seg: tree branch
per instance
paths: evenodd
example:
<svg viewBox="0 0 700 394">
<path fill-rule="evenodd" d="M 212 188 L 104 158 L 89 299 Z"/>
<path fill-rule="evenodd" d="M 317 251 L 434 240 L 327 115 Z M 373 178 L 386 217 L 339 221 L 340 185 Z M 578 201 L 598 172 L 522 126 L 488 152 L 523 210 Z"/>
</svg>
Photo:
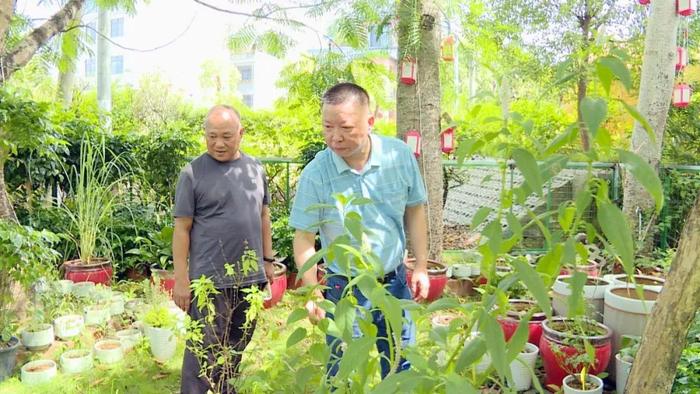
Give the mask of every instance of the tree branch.
<svg viewBox="0 0 700 394">
<path fill-rule="evenodd" d="M 0 0 L 0 54 L 4 52 L 4 45 L 7 33 L 14 10 L 14 0 Z"/>
<path fill-rule="evenodd" d="M 69 0 L 62 9 L 55 14 L 47 21 L 35 29 L 24 38 L 15 49 L 8 53 L 0 52 L 0 84 L 6 80 L 16 71 L 28 63 L 38 49 L 47 43 L 54 36 L 64 30 L 68 23 L 76 17 L 84 4 L 85 0 Z"/>
</svg>

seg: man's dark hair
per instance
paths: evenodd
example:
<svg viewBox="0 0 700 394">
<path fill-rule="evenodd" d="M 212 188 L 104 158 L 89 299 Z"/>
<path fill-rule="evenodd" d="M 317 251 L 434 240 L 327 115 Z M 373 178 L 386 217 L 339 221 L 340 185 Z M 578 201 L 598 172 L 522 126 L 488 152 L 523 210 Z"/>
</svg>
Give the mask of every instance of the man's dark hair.
<svg viewBox="0 0 700 394">
<path fill-rule="evenodd" d="M 327 90 L 322 97 L 322 104 L 335 105 L 344 103 L 351 99 L 355 100 L 362 105 L 369 105 L 369 96 L 366 90 L 359 85 L 349 82 L 343 82 L 335 85 Z"/>
</svg>

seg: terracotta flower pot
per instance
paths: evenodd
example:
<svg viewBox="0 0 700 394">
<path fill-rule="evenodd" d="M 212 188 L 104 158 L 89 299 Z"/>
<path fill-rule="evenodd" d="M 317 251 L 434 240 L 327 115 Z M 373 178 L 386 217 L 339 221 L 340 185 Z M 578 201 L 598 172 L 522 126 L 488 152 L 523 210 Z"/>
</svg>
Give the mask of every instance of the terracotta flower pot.
<svg viewBox="0 0 700 394">
<path fill-rule="evenodd" d="M 531 309 L 537 307 L 537 303 L 529 300 L 512 299 L 514 300 L 509 300 L 510 308 L 506 315 L 497 319 L 503 330 L 507 342 L 515 333 L 519 324 L 521 317 Z M 528 325 L 529 332 L 528 337 L 528 342 L 537 346 L 539 344 L 542 333 L 542 321 L 546 319 L 546 315 L 541 312 L 536 312 L 532 316 Z"/>
<path fill-rule="evenodd" d="M 274 262 L 275 268 L 274 277 L 273 282 L 265 288 L 268 289 L 270 296 L 264 300 L 264 307 L 268 309 L 276 305 L 283 297 L 285 291 L 287 287 L 286 266 L 278 262 Z"/>
<path fill-rule="evenodd" d="M 82 282 L 92 282 L 96 284 L 102 284 L 106 286 L 110 285 L 113 272 L 111 260 L 99 258 L 101 259 L 95 259 L 89 264 L 85 264 L 79 259 L 63 262 L 63 268 L 65 271 L 65 279 L 71 280 L 75 283 Z"/>
<path fill-rule="evenodd" d="M 287 289 L 290 290 L 295 290 L 302 286 L 302 283 L 301 279 L 297 279 L 297 272 L 288 272 L 287 275 Z"/>
<path fill-rule="evenodd" d="M 545 385 L 553 385 L 561 387 L 563 380 L 567 375 L 579 373 L 583 369 L 583 364 L 571 365 L 570 360 L 581 355 L 585 354 L 584 339 L 588 340 L 595 350 L 595 362 L 593 368 L 589 369 L 589 374 L 596 375 L 602 372 L 607 368 L 612 352 L 612 330 L 606 326 L 593 320 L 584 320 L 582 324 L 587 331 L 584 335 L 568 332 L 565 326 L 572 324 L 573 320 L 567 318 L 555 317 L 550 320 L 548 319 L 542 322 L 543 333 L 539 346 L 542 356 L 545 373 Z"/>
<path fill-rule="evenodd" d="M 430 286 L 426 301 L 431 302 L 437 299 L 442 295 L 447 282 L 447 267 L 443 264 L 433 260 L 428 260 L 428 273 L 430 284 Z M 413 271 L 415 263 L 415 258 L 410 258 L 405 261 L 407 283 L 410 285 L 412 278 Z"/>
<path fill-rule="evenodd" d="M 155 284 L 157 278 L 159 282 L 160 287 L 163 291 L 172 296 L 172 292 L 175 284 L 174 271 L 172 270 L 166 270 L 153 267 L 151 269 L 151 281 Z"/>
<path fill-rule="evenodd" d="M 560 269 L 560 275 L 571 275 L 575 272 L 581 272 L 585 273 L 590 277 L 595 277 L 599 276 L 599 264 L 593 260 L 589 260 L 586 265 L 580 264 L 574 267 L 573 265 L 566 265 Z"/>
</svg>

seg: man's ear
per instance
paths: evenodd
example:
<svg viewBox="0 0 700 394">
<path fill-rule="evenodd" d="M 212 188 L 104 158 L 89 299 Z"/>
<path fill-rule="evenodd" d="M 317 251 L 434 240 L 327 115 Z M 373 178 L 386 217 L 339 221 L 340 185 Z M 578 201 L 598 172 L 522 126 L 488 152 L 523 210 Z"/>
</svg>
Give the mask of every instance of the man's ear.
<svg viewBox="0 0 700 394">
<path fill-rule="evenodd" d="M 375 120 L 374 116 L 370 116 L 368 119 L 368 122 L 369 126 L 373 126 L 375 121 Z"/>
<path fill-rule="evenodd" d="M 240 136 L 244 136 L 243 135 L 245 131 L 246 130 L 242 127 L 241 126 L 239 133 Z"/>
</svg>

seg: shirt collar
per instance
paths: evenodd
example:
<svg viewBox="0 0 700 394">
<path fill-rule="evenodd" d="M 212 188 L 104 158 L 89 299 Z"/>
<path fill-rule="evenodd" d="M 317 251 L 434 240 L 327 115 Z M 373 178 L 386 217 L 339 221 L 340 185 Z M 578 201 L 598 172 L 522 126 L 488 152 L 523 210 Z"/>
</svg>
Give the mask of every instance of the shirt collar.
<svg viewBox="0 0 700 394">
<path fill-rule="evenodd" d="M 370 155 L 368 162 L 370 167 L 379 167 L 381 162 L 382 152 L 382 142 L 380 138 L 374 134 L 370 133 L 371 148 Z M 343 173 L 346 171 L 353 171 L 353 169 L 346 163 L 344 159 L 339 156 L 334 152 L 328 148 L 331 154 L 332 160 L 335 166 L 336 170 L 339 174 Z M 364 172 L 367 168 L 367 164 L 363 170 Z"/>
</svg>

